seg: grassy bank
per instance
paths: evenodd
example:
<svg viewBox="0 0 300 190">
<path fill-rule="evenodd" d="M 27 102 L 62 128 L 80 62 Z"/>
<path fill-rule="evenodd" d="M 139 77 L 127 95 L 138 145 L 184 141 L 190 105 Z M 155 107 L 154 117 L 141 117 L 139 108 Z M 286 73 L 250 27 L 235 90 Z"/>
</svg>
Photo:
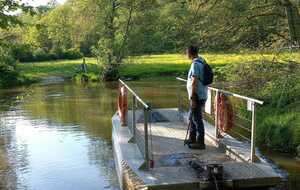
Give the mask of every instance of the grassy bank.
<svg viewBox="0 0 300 190">
<path fill-rule="evenodd" d="M 39 79 L 50 76 L 54 76 L 71 77 L 75 75 L 80 69 L 80 65 L 82 64 L 82 59 L 79 59 L 75 60 L 59 60 L 51 61 L 27 63 L 19 63 L 18 66 L 21 72 L 21 74 L 29 78 Z M 91 73 L 99 73 L 99 67 L 96 63 L 96 59 L 91 58 L 87 58 L 89 59 L 86 59 L 86 63 L 88 66 L 88 72 Z"/>
<path fill-rule="evenodd" d="M 299 100 L 297 101 L 300 84 L 299 79 L 297 79 L 297 73 L 293 73 L 292 80 L 288 80 L 290 86 L 286 89 L 286 84 L 281 82 L 287 77 L 281 75 L 280 71 L 288 66 L 281 64 L 272 64 L 272 62 L 279 63 L 289 61 L 300 63 L 300 57 L 299 53 L 283 53 L 279 55 L 255 53 L 239 53 L 221 54 L 207 53 L 203 55 L 208 62 L 212 65 L 216 74 L 217 80 L 224 81 L 236 82 L 253 79 L 257 86 L 249 84 L 245 86 L 239 86 L 233 91 L 261 99 L 265 101 L 265 105 L 257 113 L 258 127 L 257 131 L 259 144 L 281 152 L 291 152 L 296 153 L 300 148 L 300 104 Z M 152 77 L 164 79 L 178 75 L 185 76 L 189 68 L 190 61 L 183 55 L 179 54 L 166 54 L 162 55 L 133 56 L 126 59 L 120 69 L 120 76 L 127 78 L 140 79 Z M 23 75 L 30 78 L 38 79 L 49 76 L 54 76 L 73 77 L 80 69 L 81 59 L 79 60 L 64 60 L 47 62 L 29 63 L 21 63 L 18 65 L 21 70 Z M 89 57 L 86 61 L 88 69 L 88 75 L 95 78 L 99 75 L 100 68 L 95 59 Z M 270 73 L 276 76 L 274 81 L 266 82 L 261 86 L 261 79 L 267 78 Z M 281 105 L 277 105 L 277 101 L 283 94 L 283 99 Z"/>
<path fill-rule="evenodd" d="M 133 56 L 126 59 L 120 69 L 120 73 L 122 77 L 136 78 L 159 77 L 164 77 L 172 75 L 178 75 L 183 74 L 184 76 L 189 68 L 190 61 L 182 54 L 165 54 L 163 55 L 155 55 Z M 20 63 L 18 67 L 26 77 L 33 78 L 39 78 L 56 75 L 57 76 L 71 77 L 79 70 L 82 59 L 76 60 L 62 60 L 28 63 Z M 233 53 L 225 54 L 205 53 L 203 55 L 208 62 L 214 67 L 218 74 L 220 68 L 229 64 L 252 62 L 256 62 L 263 58 L 271 61 L 275 57 L 271 54 L 249 53 Z M 100 71 L 100 67 L 95 58 L 87 58 L 86 61 L 89 73 L 98 74 Z M 300 56 L 296 59 L 300 60 Z M 292 57 L 297 57 L 296 54 Z"/>
<path fill-rule="evenodd" d="M 186 75 L 189 68 L 190 60 L 187 59 L 185 55 L 179 54 L 166 54 L 164 55 L 156 55 L 136 56 L 130 57 L 126 60 L 126 64 L 123 65 L 121 69 L 121 75 L 129 77 L 152 77 L 173 75 L 180 74 Z M 252 62 L 257 62 L 263 59 L 270 61 L 272 61 L 274 57 L 274 54 L 268 53 L 228 53 L 224 54 L 220 53 L 204 53 L 202 55 L 215 70 L 219 75 L 222 71 L 222 67 L 230 64 L 234 64 Z M 295 53 L 291 55 L 287 53 L 282 53 L 279 59 L 284 59 L 290 57 L 294 60 L 300 60 L 300 55 Z"/>
</svg>

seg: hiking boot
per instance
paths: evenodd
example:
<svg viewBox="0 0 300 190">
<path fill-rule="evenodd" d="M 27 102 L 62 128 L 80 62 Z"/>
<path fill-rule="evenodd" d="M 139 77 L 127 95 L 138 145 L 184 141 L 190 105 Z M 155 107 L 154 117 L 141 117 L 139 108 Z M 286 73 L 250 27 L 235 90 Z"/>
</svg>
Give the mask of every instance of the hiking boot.
<svg viewBox="0 0 300 190">
<path fill-rule="evenodd" d="M 189 146 L 191 144 L 196 143 L 196 134 L 189 133 L 189 139 L 188 139 L 184 141 L 184 145 L 188 145 Z"/>
<path fill-rule="evenodd" d="M 193 143 L 192 144 L 188 144 L 188 147 L 191 149 L 197 149 L 202 150 L 206 149 L 206 145 L 205 144 Z"/>
</svg>

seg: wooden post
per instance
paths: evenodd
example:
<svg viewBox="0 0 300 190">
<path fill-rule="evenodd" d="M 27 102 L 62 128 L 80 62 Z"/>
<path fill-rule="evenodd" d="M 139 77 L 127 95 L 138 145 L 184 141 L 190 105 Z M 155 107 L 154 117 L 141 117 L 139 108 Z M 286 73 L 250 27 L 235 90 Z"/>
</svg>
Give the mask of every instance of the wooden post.
<svg viewBox="0 0 300 190">
<path fill-rule="evenodd" d="M 250 158 L 252 163 L 255 162 L 255 136 L 256 138 L 255 133 L 256 133 L 255 118 L 255 103 L 253 102 L 251 102 L 252 116 L 252 125 L 251 140 L 251 158 Z"/>
<path fill-rule="evenodd" d="M 85 59 L 85 56 L 83 59 L 82 68 L 82 72 L 87 73 L 87 67 Z"/>
<path fill-rule="evenodd" d="M 218 105 L 219 93 L 217 89 L 216 93 L 215 106 L 215 137 L 217 141 L 219 136 L 218 125 Z"/>
<path fill-rule="evenodd" d="M 145 156 L 145 169 L 148 170 L 149 168 L 149 154 L 148 139 L 148 126 L 149 110 L 145 108 L 144 109 L 144 134 L 145 142 L 144 144 L 145 148 L 144 146 Z"/>
<path fill-rule="evenodd" d="M 136 127 L 136 98 L 137 97 L 133 96 L 132 103 L 132 133 L 133 137 L 135 137 Z"/>
</svg>

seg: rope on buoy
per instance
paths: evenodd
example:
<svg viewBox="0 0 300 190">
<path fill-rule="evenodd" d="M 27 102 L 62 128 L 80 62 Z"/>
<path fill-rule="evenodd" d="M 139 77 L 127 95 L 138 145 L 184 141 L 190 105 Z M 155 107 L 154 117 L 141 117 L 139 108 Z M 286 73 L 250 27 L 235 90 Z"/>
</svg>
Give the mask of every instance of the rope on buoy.
<svg viewBox="0 0 300 190">
<path fill-rule="evenodd" d="M 227 96 L 223 93 L 219 93 L 218 98 L 218 107 L 217 111 L 218 109 L 217 115 L 218 113 L 218 122 L 217 120 L 218 125 L 217 125 L 219 130 L 225 133 L 229 132 L 233 127 L 233 109 L 231 104 Z"/>
<path fill-rule="evenodd" d="M 118 113 L 120 118 L 121 124 L 122 126 L 126 126 L 127 124 L 127 119 L 126 121 L 127 117 L 128 106 L 127 97 L 127 90 L 125 86 L 121 85 L 119 88 L 118 105 Z"/>
</svg>

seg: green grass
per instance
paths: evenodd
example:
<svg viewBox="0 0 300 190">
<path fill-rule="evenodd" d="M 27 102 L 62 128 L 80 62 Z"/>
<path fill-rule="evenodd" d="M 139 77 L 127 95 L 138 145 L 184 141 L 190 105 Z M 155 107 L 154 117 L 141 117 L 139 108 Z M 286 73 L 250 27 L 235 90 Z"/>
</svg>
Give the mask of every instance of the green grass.
<svg viewBox="0 0 300 190">
<path fill-rule="evenodd" d="M 26 63 L 22 63 L 18 64 L 18 69 L 20 69 L 22 75 L 26 76 L 25 77 L 38 79 L 49 76 L 57 76 L 70 77 L 74 76 L 79 69 L 82 62 L 82 58 L 77 60 L 62 60 L 50 61 L 42 62 Z M 87 58 L 89 59 L 86 59 L 86 63 L 88 66 L 88 72 L 97 73 L 99 73 L 99 67 L 96 63 L 96 59 L 91 58 Z"/>
<path fill-rule="evenodd" d="M 135 56 L 129 57 L 121 68 L 120 72 L 122 76 L 129 77 L 156 77 L 160 76 L 164 77 L 170 75 L 185 75 L 189 68 L 190 64 L 190 60 L 187 59 L 185 55 L 179 54 L 165 54 L 163 55 L 157 55 Z M 206 53 L 202 55 L 212 67 L 216 68 L 220 68 L 229 64 L 234 64 L 248 62 L 255 62 L 259 61 L 263 59 L 268 61 L 272 61 L 274 57 L 274 54 L 246 53 L 233 53 L 227 54 L 217 53 L 219 54 L 211 53 Z M 300 54 L 292 54 L 284 53 L 278 58 L 282 60 L 288 58 L 294 60 L 300 60 Z"/>
<path fill-rule="evenodd" d="M 151 77 L 172 75 L 176 75 L 186 74 L 189 68 L 191 61 L 187 59 L 185 55 L 177 54 L 166 54 L 164 55 L 157 55 L 139 56 L 131 57 L 126 60 L 126 64 L 123 65 L 120 72 L 122 76 L 135 77 Z M 255 60 L 257 58 L 248 55 L 246 60 L 243 56 L 236 54 L 203 54 L 203 57 L 214 67 L 221 67 L 226 65 L 230 63 L 234 63 L 243 62 L 251 60 Z"/>
<path fill-rule="evenodd" d="M 126 77 L 142 78 L 149 77 L 157 77 L 161 76 L 163 77 L 175 75 L 184 75 L 188 71 L 190 62 L 183 54 L 164 54 L 162 55 L 132 56 L 126 59 L 121 67 L 120 72 L 121 76 Z M 43 62 L 27 63 L 20 63 L 18 66 L 24 76 L 31 78 L 40 78 L 54 75 L 68 77 L 74 76 L 79 67 L 82 62 L 82 58 L 77 60 L 60 60 Z M 221 67 L 230 64 L 248 62 L 253 62 L 261 60 L 263 58 L 270 61 L 275 57 L 271 54 L 249 53 L 231 53 L 227 54 L 217 53 L 206 53 L 202 56 L 214 67 Z M 92 73 L 98 74 L 100 67 L 97 63 L 96 59 L 87 57 L 86 62 L 88 66 L 88 71 Z M 292 54 L 294 60 L 300 60 L 300 54 Z M 281 59 L 291 55 L 289 54 L 282 54 Z"/>
</svg>

